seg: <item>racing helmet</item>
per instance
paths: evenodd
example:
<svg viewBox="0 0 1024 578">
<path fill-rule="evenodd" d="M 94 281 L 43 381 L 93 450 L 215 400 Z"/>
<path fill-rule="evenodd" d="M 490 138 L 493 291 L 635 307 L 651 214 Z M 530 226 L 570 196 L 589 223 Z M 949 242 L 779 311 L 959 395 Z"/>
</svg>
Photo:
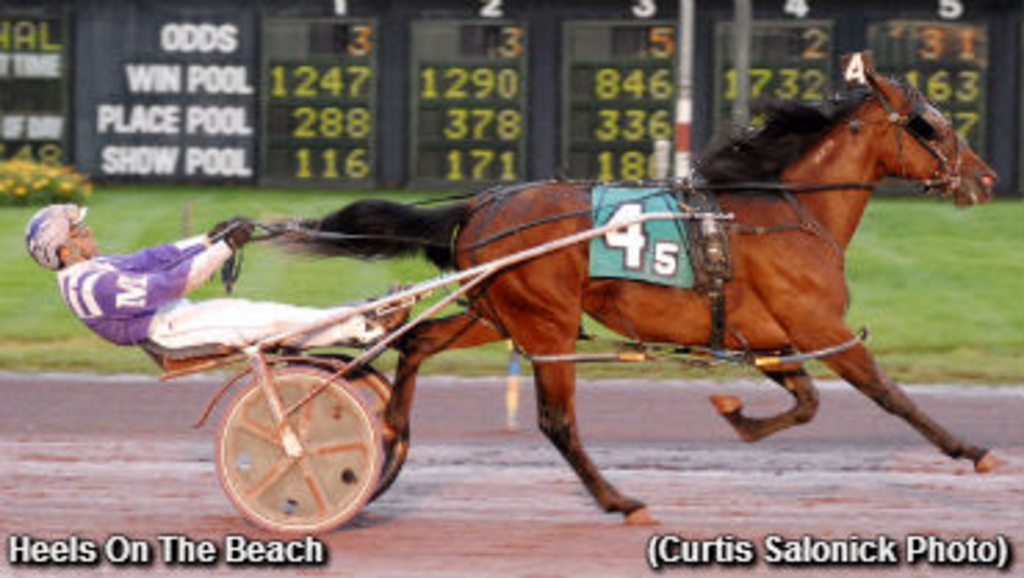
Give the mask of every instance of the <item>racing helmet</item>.
<svg viewBox="0 0 1024 578">
<path fill-rule="evenodd" d="M 63 266 L 59 256 L 59 249 L 70 241 L 72 229 L 86 218 L 87 208 L 72 204 L 58 204 L 49 206 L 40 210 L 31 218 L 26 229 L 26 247 L 32 258 L 40 265 L 51 270 L 58 270 Z"/>
</svg>

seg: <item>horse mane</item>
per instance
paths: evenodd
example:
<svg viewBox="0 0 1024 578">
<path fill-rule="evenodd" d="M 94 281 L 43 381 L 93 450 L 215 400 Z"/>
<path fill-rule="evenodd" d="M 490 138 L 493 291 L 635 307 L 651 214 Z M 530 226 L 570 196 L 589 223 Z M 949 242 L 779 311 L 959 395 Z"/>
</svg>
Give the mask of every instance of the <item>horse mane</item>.
<svg viewBox="0 0 1024 578">
<path fill-rule="evenodd" d="M 705 154 L 696 163 L 696 172 L 709 183 L 724 183 L 778 181 L 783 170 L 790 164 L 803 156 L 808 149 L 839 123 L 845 120 L 870 95 L 870 91 L 857 89 L 839 93 L 825 103 L 804 103 L 796 101 L 769 100 L 759 103 L 752 112 L 765 119 L 761 127 L 747 126 L 737 135 L 716 137 Z"/>
</svg>

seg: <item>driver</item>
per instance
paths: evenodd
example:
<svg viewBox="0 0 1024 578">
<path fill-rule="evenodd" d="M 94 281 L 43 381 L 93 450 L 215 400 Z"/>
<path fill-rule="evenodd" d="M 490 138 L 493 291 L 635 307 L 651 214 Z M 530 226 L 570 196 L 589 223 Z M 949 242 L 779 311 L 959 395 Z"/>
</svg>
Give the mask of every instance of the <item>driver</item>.
<svg viewBox="0 0 1024 578">
<path fill-rule="evenodd" d="M 240 217 L 220 223 L 207 234 L 145 249 L 129 255 L 100 255 L 92 230 L 83 223 L 88 209 L 72 204 L 59 204 L 44 208 L 33 216 L 26 229 L 27 251 L 39 265 L 56 272 L 61 292 L 68 306 L 83 323 L 102 338 L 117 345 L 146 345 L 147 341 L 171 350 L 212 345 L 240 348 L 277 333 L 300 328 L 346 311 L 349 307 L 322 309 L 227 298 L 193 302 L 184 297 L 208 280 L 227 259 L 250 240 L 254 228 L 251 221 Z M 288 347 L 320 347 L 340 344 L 367 345 L 406 321 L 410 309 L 406 306 L 384 316 L 358 315 L 314 333 L 289 339 Z"/>
</svg>

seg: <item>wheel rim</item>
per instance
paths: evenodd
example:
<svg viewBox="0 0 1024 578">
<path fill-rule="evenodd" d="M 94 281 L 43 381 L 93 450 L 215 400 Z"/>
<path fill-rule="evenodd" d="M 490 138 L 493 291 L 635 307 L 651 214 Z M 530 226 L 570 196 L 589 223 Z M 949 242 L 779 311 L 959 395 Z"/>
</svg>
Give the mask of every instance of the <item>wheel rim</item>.
<svg viewBox="0 0 1024 578">
<path fill-rule="evenodd" d="M 348 381 L 352 388 L 377 419 L 382 428 L 386 422 L 384 414 L 391 395 L 392 385 L 389 380 L 371 368 L 368 372 L 362 373 Z M 382 496 L 392 485 L 402 468 L 407 454 L 407 447 L 400 450 L 396 446 L 399 440 L 395 439 L 388 440 L 384 439 L 383 444 L 384 454 L 379 482 L 369 502 L 372 503 Z M 339 360 L 346 364 L 351 362 L 352 358 L 340 355 Z"/>
<path fill-rule="evenodd" d="M 348 382 L 340 380 L 333 383 L 291 415 L 288 421 L 303 449 L 299 456 L 288 457 L 280 440 L 266 399 L 260 387 L 253 382 L 239 395 L 228 410 L 220 434 L 217 465 L 222 484 L 227 494 L 246 518 L 267 529 L 282 532 L 317 532 L 335 528 L 358 514 L 374 492 L 379 478 L 383 453 L 378 421 Z M 285 407 L 291 406 L 330 378 L 330 373 L 312 368 L 290 368 L 272 370 L 273 383 Z"/>
</svg>

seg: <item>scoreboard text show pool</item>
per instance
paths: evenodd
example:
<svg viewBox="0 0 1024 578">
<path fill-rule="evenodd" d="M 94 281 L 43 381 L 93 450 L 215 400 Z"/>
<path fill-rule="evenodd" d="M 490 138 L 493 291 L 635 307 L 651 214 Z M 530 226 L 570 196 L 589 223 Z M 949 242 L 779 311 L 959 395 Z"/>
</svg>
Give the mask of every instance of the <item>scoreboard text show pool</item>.
<svg viewBox="0 0 1024 578">
<path fill-rule="evenodd" d="M 581 0 L 567 3 L 532 0 L 394 0 L 387 2 L 304 0 L 252 3 L 223 0 L 156 2 L 145 0 L 0 0 L 0 158 L 73 164 L 101 183 L 174 183 L 334 189 L 387 187 L 478 190 L 492 185 L 538 179 L 639 180 L 673 174 L 680 47 L 685 39 L 693 43 L 692 142 L 698 157 L 715 135 L 730 131 L 740 83 L 734 60 L 736 34 L 731 1 L 698 1 L 692 39 L 680 38 L 677 0 Z M 1000 194 L 1019 193 L 1024 162 L 1021 142 L 1024 131 L 1024 8 L 1018 0 L 806 1 L 754 2 L 749 77 L 749 102 L 773 99 L 826 102 L 841 85 L 837 72 L 842 54 L 870 48 L 880 71 L 912 85 L 950 117 L 958 133 L 1000 174 Z"/>
</svg>

